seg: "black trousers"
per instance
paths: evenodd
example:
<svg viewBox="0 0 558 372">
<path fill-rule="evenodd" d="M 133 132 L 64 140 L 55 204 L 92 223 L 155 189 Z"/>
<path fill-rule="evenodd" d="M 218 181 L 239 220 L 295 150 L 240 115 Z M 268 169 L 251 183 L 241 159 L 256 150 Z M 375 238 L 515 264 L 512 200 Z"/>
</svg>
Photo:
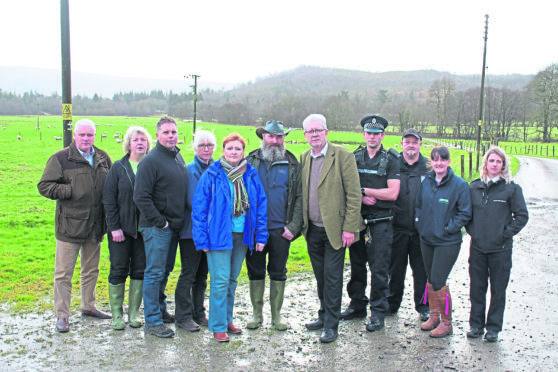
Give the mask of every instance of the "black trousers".
<svg viewBox="0 0 558 372">
<path fill-rule="evenodd" d="M 175 317 L 177 322 L 184 322 L 192 319 L 205 317 L 205 309 L 203 305 L 207 286 L 208 266 L 206 253 L 202 251 L 197 251 L 193 239 L 179 239 L 181 266 L 181 272 L 178 279 L 175 292 Z"/>
<path fill-rule="evenodd" d="M 411 233 L 407 230 L 402 230 L 395 228 L 393 230 L 393 240 L 390 266 L 389 273 L 389 292 L 388 301 L 391 312 L 395 312 L 400 308 L 404 293 L 407 265 L 409 262 L 413 276 L 413 284 L 415 309 L 419 312 L 429 309 L 428 302 L 423 303 L 425 287 L 427 282 L 427 278 L 422 257 L 420 245 L 420 239 L 418 233 Z"/>
<path fill-rule="evenodd" d="M 510 249 L 492 253 L 484 253 L 477 249 L 471 247 L 469 261 L 470 287 L 470 293 L 471 309 L 469 323 L 471 328 L 486 329 L 492 331 L 500 332 L 502 329 L 506 298 L 506 291 L 509 281 L 512 264 L 512 250 Z M 488 285 L 488 281 L 490 281 L 490 304 L 487 316 L 485 319 L 486 309 L 486 296 Z"/>
<path fill-rule="evenodd" d="M 389 289 L 388 284 L 389 268 L 391 257 L 391 251 L 393 236 L 391 220 L 369 225 L 371 236 L 371 241 L 365 244 L 365 237 L 366 229 L 361 232 L 359 241 L 351 245 L 349 249 L 351 268 L 351 274 L 350 279 L 347 285 L 347 291 L 351 300 L 350 306 L 356 310 L 364 310 L 369 302 L 373 316 L 384 317 L 389 310 L 388 299 Z M 370 299 L 369 301 L 365 293 L 368 280 L 366 265 L 367 261 L 371 272 L 371 279 Z"/>
<path fill-rule="evenodd" d="M 440 246 L 432 246 L 421 242 L 421 250 L 426 273 L 427 274 L 428 282 L 432 284 L 434 291 L 439 291 L 445 286 L 450 273 L 458 257 L 461 245 L 461 243 L 459 244 Z"/>
<path fill-rule="evenodd" d="M 146 263 L 145 247 L 142 235 L 139 231 L 136 239 L 124 233 L 125 240 L 122 242 L 115 242 L 112 238 L 112 234 L 108 231 L 108 245 L 110 257 L 110 262 L 109 283 L 115 285 L 124 283 L 129 275 L 131 279 L 139 280 L 143 280 Z"/>
<path fill-rule="evenodd" d="M 340 315 L 343 285 L 343 271 L 345 254 L 346 248 L 335 249 L 331 246 L 326 233 L 325 228 L 315 226 L 310 224 L 306 237 L 307 243 L 307 247 L 313 270 L 317 283 L 318 295 L 320 302 L 319 318 L 324 320 L 324 328 L 337 329 Z"/>
<path fill-rule="evenodd" d="M 254 250 L 247 252 L 246 259 L 246 263 L 249 280 L 263 280 L 266 276 L 266 255 L 268 258 L 267 271 L 271 280 L 276 281 L 286 281 L 287 277 L 287 270 L 286 266 L 289 255 L 290 241 L 283 237 L 284 228 L 268 230 L 269 238 L 262 252 L 258 252 Z"/>
</svg>

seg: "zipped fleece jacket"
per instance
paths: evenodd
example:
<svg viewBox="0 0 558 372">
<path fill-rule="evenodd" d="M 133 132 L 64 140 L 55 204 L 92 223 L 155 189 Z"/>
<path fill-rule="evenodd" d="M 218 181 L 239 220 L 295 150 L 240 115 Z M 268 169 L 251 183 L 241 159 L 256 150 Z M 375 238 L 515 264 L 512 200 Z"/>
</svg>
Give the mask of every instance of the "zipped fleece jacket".
<svg viewBox="0 0 558 372">
<path fill-rule="evenodd" d="M 288 187 L 286 218 L 285 224 L 287 228 L 295 237 L 295 239 L 301 235 L 302 225 L 302 185 L 301 178 L 302 168 L 298 160 L 290 151 L 286 150 L 285 155 L 288 162 Z M 257 149 L 249 153 L 246 159 L 257 171 L 259 168 L 260 164 L 263 160 L 261 156 L 261 149 Z"/>
<path fill-rule="evenodd" d="M 233 248 L 232 231 L 233 206 L 230 182 L 219 161 L 215 161 L 203 174 L 196 187 L 192 202 L 193 239 L 197 250 L 229 250 Z M 257 243 L 266 244 L 268 239 L 267 224 L 267 198 L 256 169 L 247 163 L 247 168 L 243 176 L 249 200 L 249 208 L 245 213 L 245 219 L 243 243 L 248 245 L 251 251 Z"/>
<path fill-rule="evenodd" d="M 411 234 L 416 234 L 415 223 L 415 203 L 417 195 L 421 188 L 421 184 L 428 173 L 427 165 L 428 159 L 419 153 L 419 159 L 411 165 L 405 160 L 403 153 L 401 153 L 398 160 L 400 165 L 400 190 L 393 209 L 394 213 L 393 227 L 398 230 L 404 230 Z"/>
<path fill-rule="evenodd" d="M 504 250 L 512 249 L 513 243 L 513 236 L 520 232 L 527 223 L 529 218 L 525 200 L 520 186 L 512 182 L 508 184 L 502 178 L 489 186 L 479 178 L 473 181 L 470 186 L 473 212 L 473 218 L 465 227 L 471 238 L 471 248 L 479 250 L 485 253 L 498 252 Z"/>
<path fill-rule="evenodd" d="M 103 203 L 107 218 L 107 224 L 108 232 L 116 231 L 120 229 L 126 234 L 137 239 L 139 211 L 133 200 L 133 196 L 135 180 L 135 175 L 129 161 L 129 154 L 126 154 L 124 157 L 114 163 L 108 174 L 103 191 Z"/>
<path fill-rule="evenodd" d="M 415 224 L 420 237 L 421 242 L 433 246 L 441 246 L 459 244 L 462 242 L 461 228 L 468 223 L 472 215 L 471 199 L 469 189 L 467 182 L 455 175 L 452 169 L 448 166 L 448 174 L 444 177 L 439 185 L 437 185 L 435 172 L 430 172 L 422 183 L 420 192 L 418 192 L 415 209 Z"/>
<path fill-rule="evenodd" d="M 40 181 L 37 186 L 40 194 L 50 199 L 56 200 L 55 227 L 55 236 L 57 240 L 72 243 L 80 243 L 84 241 L 92 241 L 101 242 L 106 231 L 105 215 L 102 200 L 103 187 L 112 163 L 108 154 L 94 146 L 95 153 L 93 159 L 94 168 L 78 151 L 74 141 L 69 146 L 57 152 L 49 158 Z"/>
<path fill-rule="evenodd" d="M 168 220 L 171 230 L 180 231 L 184 223 L 184 213 L 187 206 L 188 177 L 185 163 L 177 147 L 175 152 L 157 142 L 155 148 L 148 153 L 138 165 L 134 194 L 134 201 L 140 212 L 140 227 L 151 227 L 163 228 Z"/>
</svg>

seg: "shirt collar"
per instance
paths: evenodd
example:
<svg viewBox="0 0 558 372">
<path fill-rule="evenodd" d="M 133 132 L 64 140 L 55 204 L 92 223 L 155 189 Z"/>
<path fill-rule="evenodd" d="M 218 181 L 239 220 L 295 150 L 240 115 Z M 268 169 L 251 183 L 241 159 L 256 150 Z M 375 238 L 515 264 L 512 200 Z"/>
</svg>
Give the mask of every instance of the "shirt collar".
<svg viewBox="0 0 558 372">
<path fill-rule="evenodd" d="M 325 146 L 319 154 L 315 155 L 311 149 L 310 154 L 312 158 L 317 158 L 323 156 L 325 157 L 326 154 L 328 149 L 328 142 L 326 142 Z"/>
<path fill-rule="evenodd" d="M 93 168 L 93 158 L 95 154 L 95 151 L 93 146 L 92 145 L 88 156 L 86 153 L 80 149 L 76 147 L 79 152 L 91 165 Z"/>
</svg>

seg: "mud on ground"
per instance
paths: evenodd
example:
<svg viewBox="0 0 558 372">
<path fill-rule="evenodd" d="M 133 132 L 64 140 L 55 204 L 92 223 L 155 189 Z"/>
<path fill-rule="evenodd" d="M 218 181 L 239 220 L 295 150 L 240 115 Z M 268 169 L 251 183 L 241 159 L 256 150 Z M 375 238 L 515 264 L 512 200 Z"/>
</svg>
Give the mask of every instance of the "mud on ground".
<svg viewBox="0 0 558 372">
<path fill-rule="evenodd" d="M 0 371 L 43 370 L 94 370 L 99 371 L 142 370 L 229 370 L 233 371 L 296 370 L 382 370 L 386 371 L 409 370 L 483 370 L 497 371 L 512 370 L 558 370 L 558 348 L 556 344 L 558 329 L 558 277 L 556 244 L 558 215 L 558 161 L 520 157 L 521 167 L 516 179 L 524 189 L 530 214 L 529 224 L 515 239 L 513 264 L 503 331 L 498 343 L 487 343 L 481 339 L 467 340 L 469 306 L 467 261 L 469 238 L 465 237 L 459 258 L 450 276 L 449 283 L 453 296 L 454 335 L 443 339 L 433 339 L 420 329 L 420 322 L 411 302 L 411 272 L 407 274 L 406 294 L 401 308 L 397 314 L 386 318 L 386 327 L 377 333 L 366 332 L 364 319 L 341 322 L 339 339 L 331 344 L 318 343 L 319 331 L 306 331 L 303 324 L 316 316 L 318 305 L 314 278 L 311 273 L 289 277 L 283 313 L 292 328 L 285 332 L 277 332 L 270 327 L 269 306 L 264 309 L 265 322 L 261 329 L 233 336 L 229 344 L 217 344 L 206 328 L 194 334 L 178 329 L 174 339 L 160 339 L 144 334 L 143 328 L 112 331 L 110 321 L 93 319 L 74 314 L 70 319 L 71 333 L 59 334 L 54 331 L 55 320 L 52 314 L 20 316 L 0 312 Z M 243 327 L 251 314 L 248 286 L 244 284 L 237 288 L 236 324 Z M 344 292 L 344 307 L 350 301 Z M 350 269 L 347 264 L 345 283 Z"/>
</svg>

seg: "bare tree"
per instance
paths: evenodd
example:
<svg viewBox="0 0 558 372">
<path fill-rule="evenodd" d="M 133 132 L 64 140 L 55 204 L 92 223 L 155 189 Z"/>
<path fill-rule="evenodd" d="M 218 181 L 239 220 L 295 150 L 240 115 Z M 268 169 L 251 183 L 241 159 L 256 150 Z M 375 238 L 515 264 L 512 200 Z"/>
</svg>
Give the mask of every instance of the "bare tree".
<svg viewBox="0 0 558 372">
<path fill-rule="evenodd" d="M 552 125 L 558 109 L 558 64 L 552 64 L 544 70 L 538 73 L 530 84 L 530 88 L 532 95 L 533 102 L 537 103 L 537 115 L 540 119 L 542 131 L 543 141 L 548 142 L 551 138 Z"/>
<path fill-rule="evenodd" d="M 455 81 L 445 76 L 444 78 L 434 81 L 429 90 L 429 96 L 436 109 L 436 117 L 437 135 L 442 136 L 444 135 L 446 122 L 447 122 L 451 99 L 455 91 Z"/>
</svg>

